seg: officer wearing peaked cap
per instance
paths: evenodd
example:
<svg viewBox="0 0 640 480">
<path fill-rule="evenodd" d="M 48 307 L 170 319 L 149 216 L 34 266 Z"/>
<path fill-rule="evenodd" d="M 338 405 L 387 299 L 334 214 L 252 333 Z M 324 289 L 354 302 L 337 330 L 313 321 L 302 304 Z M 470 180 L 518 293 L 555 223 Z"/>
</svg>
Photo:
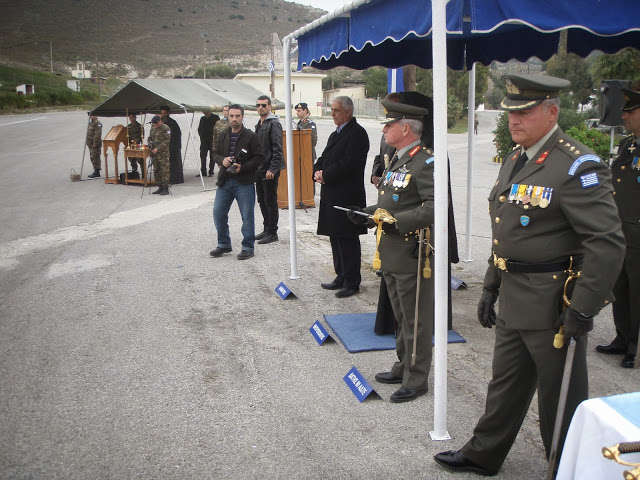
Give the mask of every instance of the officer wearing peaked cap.
<svg viewBox="0 0 640 480">
<path fill-rule="evenodd" d="M 378 186 L 377 204 L 364 208 L 364 213 L 373 214 L 378 208 L 387 210 L 396 220 L 394 224 L 384 224 L 378 248 L 384 278 L 395 317 L 398 323 L 396 339 L 396 351 L 398 358 L 389 372 L 380 373 L 375 376 L 377 382 L 402 385 L 391 397 L 391 401 L 396 403 L 410 401 L 426 393 L 432 353 L 433 317 L 433 277 L 421 275 L 420 281 L 418 318 L 415 318 L 416 300 L 418 289 L 416 271 L 431 263 L 430 254 L 424 245 L 419 259 L 419 231 L 432 225 L 434 220 L 434 174 L 433 152 L 424 146 L 420 138 L 423 126 L 423 117 L 429 114 L 428 110 L 414 105 L 383 100 L 382 103 L 386 110 L 383 132 L 386 143 L 397 150 L 385 171 Z M 411 361 L 413 347 L 415 322 L 418 322 L 415 366 Z M 350 213 L 349 218 L 355 223 L 366 221 L 366 217 Z"/>
<path fill-rule="evenodd" d="M 632 134 L 622 140 L 619 146 L 617 155 L 611 166 L 615 192 L 614 197 L 618 210 L 626 243 L 626 251 L 623 266 L 613 290 L 615 300 L 612 305 L 616 336 L 609 345 L 597 345 L 596 350 L 601 353 L 623 355 L 621 366 L 627 368 L 633 368 L 637 351 L 640 316 L 640 267 L 640 211 L 638 207 L 640 200 L 640 91 L 622 89 L 625 103 L 621 110 L 625 129 Z"/>
<path fill-rule="evenodd" d="M 492 234 L 492 247 L 478 310 L 479 321 L 485 327 L 496 326 L 492 379 L 488 387 L 485 412 L 478 422 L 472 437 L 461 450 L 442 452 L 435 456 L 436 462 L 455 471 L 469 471 L 486 475 L 497 473 L 510 450 L 537 388 L 540 429 L 547 456 L 550 452 L 569 336 L 576 340 L 575 356 L 558 448 L 561 453 L 569 422 L 578 404 L 587 398 L 586 336 L 593 326 L 593 319 L 609 296 L 621 266 L 624 253 L 624 242 L 613 196 L 610 171 L 602 160 L 583 145 L 563 133 L 557 125 L 560 91 L 570 85 L 566 80 L 543 75 L 504 75 L 503 79 L 508 91 L 501 107 L 509 112 L 509 130 L 518 147 L 506 156 L 488 199 Z M 571 285 L 570 306 L 564 309 L 563 294 L 569 268 L 582 273 Z M 565 347 L 553 348 L 554 336 L 562 323 L 565 328 Z M 497 315 L 494 306 L 499 298 L 499 311 Z"/>
<path fill-rule="evenodd" d="M 295 127 L 299 130 L 311 130 L 312 158 L 313 161 L 315 161 L 317 157 L 315 148 L 317 144 L 317 130 L 316 125 L 314 121 L 310 119 L 310 112 L 307 103 L 301 102 L 294 107 L 296 114 L 299 119 Z"/>
</svg>

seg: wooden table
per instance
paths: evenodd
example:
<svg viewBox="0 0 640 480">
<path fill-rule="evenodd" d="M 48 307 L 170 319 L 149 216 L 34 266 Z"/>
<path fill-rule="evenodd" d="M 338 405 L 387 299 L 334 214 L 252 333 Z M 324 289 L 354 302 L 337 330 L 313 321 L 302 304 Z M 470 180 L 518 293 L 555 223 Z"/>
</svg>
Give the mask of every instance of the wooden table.
<svg viewBox="0 0 640 480">
<path fill-rule="evenodd" d="M 151 151 L 147 148 L 141 148 L 143 149 L 133 148 L 125 148 L 124 151 L 125 165 L 124 172 L 125 178 L 125 184 L 133 183 L 142 184 L 146 187 L 146 186 L 155 184 L 155 180 L 149 179 L 147 173 L 148 160 L 151 155 Z M 135 159 L 143 159 L 143 164 L 142 168 L 143 172 L 142 178 L 130 178 L 128 175 L 128 168 L 127 163 L 130 158 Z"/>
</svg>

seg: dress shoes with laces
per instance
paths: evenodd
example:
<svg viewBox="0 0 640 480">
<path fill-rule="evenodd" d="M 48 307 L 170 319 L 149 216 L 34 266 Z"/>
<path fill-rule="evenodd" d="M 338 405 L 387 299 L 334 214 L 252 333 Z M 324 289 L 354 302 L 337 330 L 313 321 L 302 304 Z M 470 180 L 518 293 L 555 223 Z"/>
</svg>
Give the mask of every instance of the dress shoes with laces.
<svg viewBox="0 0 640 480">
<path fill-rule="evenodd" d="M 321 287 L 324 289 L 331 290 L 337 290 L 342 288 L 342 283 L 339 283 L 335 280 L 329 283 L 321 283 Z"/>
<path fill-rule="evenodd" d="M 256 241 L 261 240 L 267 236 L 269 234 L 265 231 L 262 231 L 262 232 L 256 235 L 255 238 Z"/>
<path fill-rule="evenodd" d="M 277 234 L 268 234 L 258 241 L 257 243 L 262 245 L 272 243 L 278 241 L 278 237 Z"/>
<path fill-rule="evenodd" d="M 623 358 L 621 362 L 621 366 L 625 368 L 634 368 L 635 359 L 635 355 L 631 354 L 626 354 Z"/>
<path fill-rule="evenodd" d="M 439 464 L 455 471 L 464 472 L 471 472 L 486 476 L 493 476 L 497 474 L 497 471 L 493 471 L 480 466 L 465 457 L 459 449 L 458 451 L 447 451 L 439 453 L 434 456 L 434 460 Z"/>
<path fill-rule="evenodd" d="M 394 403 L 401 403 L 411 401 L 427 393 L 428 389 L 421 389 L 417 390 L 411 389 L 403 386 L 392 394 L 389 400 Z"/>
<path fill-rule="evenodd" d="M 232 248 L 224 248 L 218 247 L 216 248 L 209 253 L 213 257 L 219 257 L 226 253 L 230 253 L 232 250 Z"/>
<path fill-rule="evenodd" d="M 390 384 L 398 384 L 402 383 L 402 377 L 398 377 L 392 374 L 392 372 L 383 372 L 375 375 L 375 380 L 381 383 Z"/>
<path fill-rule="evenodd" d="M 596 351 L 600 353 L 615 355 L 618 354 L 624 354 L 628 351 L 627 350 L 626 348 L 617 346 L 612 343 L 611 344 L 605 345 L 600 345 L 596 346 Z"/>
<path fill-rule="evenodd" d="M 349 297 L 358 293 L 359 293 L 359 288 L 342 288 L 335 293 L 336 298 L 344 298 Z"/>
</svg>

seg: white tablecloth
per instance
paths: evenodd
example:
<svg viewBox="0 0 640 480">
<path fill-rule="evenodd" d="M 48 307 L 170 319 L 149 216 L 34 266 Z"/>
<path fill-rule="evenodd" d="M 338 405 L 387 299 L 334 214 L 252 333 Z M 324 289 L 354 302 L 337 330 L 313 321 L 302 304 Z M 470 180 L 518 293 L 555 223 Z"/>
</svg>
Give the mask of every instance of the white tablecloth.
<svg viewBox="0 0 640 480">
<path fill-rule="evenodd" d="M 602 454 L 602 447 L 614 445 L 621 442 L 640 441 L 640 392 L 593 399 L 582 402 L 576 410 L 569 428 L 562 455 L 556 480 L 616 480 L 623 479 L 623 471 L 632 469 L 605 458 Z M 625 454 L 621 456 L 622 460 L 634 463 L 640 463 L 640 453 L 635 454 Z"/>
</svg>

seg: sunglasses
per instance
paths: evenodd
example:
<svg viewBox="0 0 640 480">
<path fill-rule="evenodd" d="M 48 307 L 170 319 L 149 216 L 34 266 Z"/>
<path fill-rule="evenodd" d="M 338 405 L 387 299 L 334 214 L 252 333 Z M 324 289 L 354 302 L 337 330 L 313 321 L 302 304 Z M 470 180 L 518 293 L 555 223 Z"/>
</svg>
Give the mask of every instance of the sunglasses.
<svg viewBox="0 0 640 480">
<path fill-rule="evenodd" d="M 268 104 L 264 104 L 258 103 L 257 102 L 256 107 L 260 107 L 265 108 L 269 105 Z"/>
</svg>

